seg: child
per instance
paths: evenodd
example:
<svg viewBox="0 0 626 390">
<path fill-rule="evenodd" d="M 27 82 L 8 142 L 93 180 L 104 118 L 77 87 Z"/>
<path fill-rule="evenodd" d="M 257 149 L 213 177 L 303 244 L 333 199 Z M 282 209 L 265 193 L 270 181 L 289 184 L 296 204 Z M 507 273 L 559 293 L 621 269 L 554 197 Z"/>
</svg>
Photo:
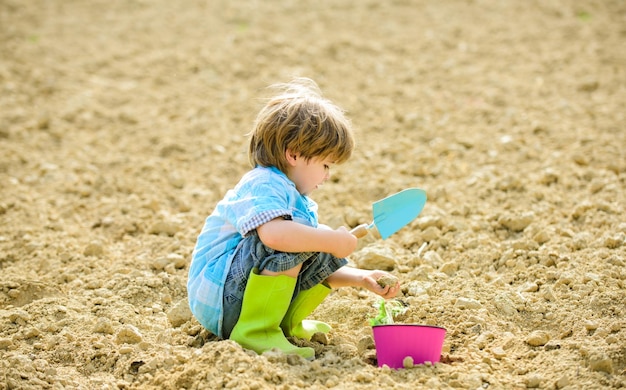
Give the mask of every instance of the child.
<svg viewBox="0 0 626 390">
<path fill-rule="evenodd" d="M 274 348 L 310 359 L 314 358 L 314 349 L 307 347 L 296 347 L 287 340 L 287 335 L 308 339 L 316 332 L 329 332 L 330 326 L 326 323 L 304 319 L 320 304 L 333 288 L 348 286 L 363 287 L 385 298 L 393 298 L 397 293 L 400 285 L 380 287 L 375 280 L 387 273 L 380 271 L 368 271 L 347 267 L 345 258 L 357 248 L 357 239 L 344 227 L 333 230 L 318 223 L 317 205 L 308 195 L 329 179 L 331 166 L 345 162 L 351 155 L 354 144 L 351 125 L 339 108 L 321 96 L 316 84 L 308 79 L 298 79 L 281 86 L 281 94 L 269 100 L 257 116 L 249 144 L 249 159 L 253 169 L 244 175 L 234 189 L 228 191 L 207 219 L 194 249 L 187 287 L 191 311 L 202 325 L 217 336 L 234 340 L 244 347 L 260 353 Z"/>
</svg>

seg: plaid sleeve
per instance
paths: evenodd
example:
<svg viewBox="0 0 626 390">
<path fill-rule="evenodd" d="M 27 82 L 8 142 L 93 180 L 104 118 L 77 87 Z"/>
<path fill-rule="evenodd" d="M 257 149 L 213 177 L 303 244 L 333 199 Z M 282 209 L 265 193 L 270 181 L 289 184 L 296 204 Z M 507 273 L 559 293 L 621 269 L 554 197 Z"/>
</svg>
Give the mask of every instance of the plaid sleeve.
<svg viewBox="0 0 626 390">
<path fill-rule="evenodd" d="M 291 213 L 286 210 L 268 210 L 254 215 L 247 221 L 241 226 L 242 235 L 246 236 L 250 231 L 254 230 L 260 226 L 276 218 L 282 217 L 285 219 L 291 219 Z"/>
</svg>

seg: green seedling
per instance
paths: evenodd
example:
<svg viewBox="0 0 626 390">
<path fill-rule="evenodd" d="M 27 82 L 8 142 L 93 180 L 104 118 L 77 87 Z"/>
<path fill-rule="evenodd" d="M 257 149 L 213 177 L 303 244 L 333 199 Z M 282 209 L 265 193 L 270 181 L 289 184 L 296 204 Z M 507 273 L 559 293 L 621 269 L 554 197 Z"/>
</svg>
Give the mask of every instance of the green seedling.
<svg viewBox="0 0 626 390">
<path fill-rule="evenodd" d="M 392 300 L 388 301 L 381 299 L 373 306 L 378 309 L 378 315 L 374 318 L 370 319 L 370 326 L 381 325 L 386 325 L 394 323 L 394 317 L 400 315 L 404 314 L 407 310 L 406 304 L 399 300 Z"/>
</svg>

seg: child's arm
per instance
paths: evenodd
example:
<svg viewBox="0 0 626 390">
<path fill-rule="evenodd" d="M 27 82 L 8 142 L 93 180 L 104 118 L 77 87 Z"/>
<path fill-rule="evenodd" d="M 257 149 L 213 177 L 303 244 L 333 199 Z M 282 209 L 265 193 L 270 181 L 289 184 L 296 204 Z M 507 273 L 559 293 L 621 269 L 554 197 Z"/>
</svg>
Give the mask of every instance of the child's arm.
<svg viewBox="0 0 626 390">
<path fill-rule="evenodd" d="M 318 229 L 292 221 L 277 218 L 258 227 L 257 230 L 259 237 L 263 243 L 273 249 L 284 252 L 322 252 L 329 253 L 339 258 L 343 258 L 351 254 L 357 248 L 357 238 L 348 231 L 345 227 L 341 227 L 335 230 L 331 230 L 322 228 Z"/>
<path fill-rule="evenodd" d="M 399 282 L 394 286 L 387 286 L 383 288 L 377 283 L 377 279 L 384 275 L 388 275 L 385 271 L 373 270 L 373 271 L 344 266 L 339 269 L 329 276 L 325 281 L 333 288 L 346 287 L 350 286 L 355 287 L 360 287 L 365 288 L 387 299 L 395 297 L 399 291 L 400 287 Z"/>
</svg>

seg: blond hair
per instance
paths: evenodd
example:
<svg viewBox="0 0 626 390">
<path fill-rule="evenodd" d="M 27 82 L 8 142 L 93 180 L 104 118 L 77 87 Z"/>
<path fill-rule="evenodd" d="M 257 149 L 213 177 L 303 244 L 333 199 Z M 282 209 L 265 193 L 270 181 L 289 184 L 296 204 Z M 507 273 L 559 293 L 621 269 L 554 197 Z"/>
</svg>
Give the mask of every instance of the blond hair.
<svg viewBox="0 0 626 390">
<path fill-rule="evenodd" d="M 308 161 L 313 158 L 325 159 L 330 158 L 337 164 L 344 162 L 351 156 L 354 145 L 351 122 L 344 116 L 344 111 L 322 96 L 318 86 L 314 81 L 306 78 L 298 78 L 288 83 L 273 85 L 282 92 L 270 99 L 258 114 L 251 134 L 248 157 L 252 166 L 274 166 L 283 172 L 287 170 L 286 150 L 296 154 Z"/>
</svg>

